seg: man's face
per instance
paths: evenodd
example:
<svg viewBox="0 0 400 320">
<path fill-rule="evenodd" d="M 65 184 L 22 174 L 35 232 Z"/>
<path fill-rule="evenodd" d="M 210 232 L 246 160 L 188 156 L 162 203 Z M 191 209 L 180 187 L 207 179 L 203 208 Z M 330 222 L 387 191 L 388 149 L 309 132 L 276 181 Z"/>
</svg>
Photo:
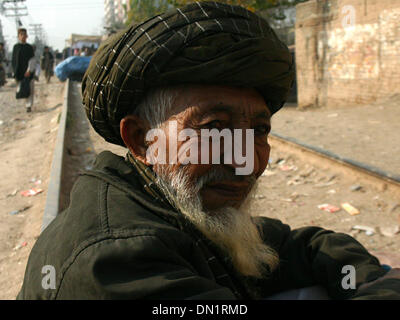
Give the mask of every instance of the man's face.
<svg viewBox="0 0 400 320">
<path fill-rule="evenodd" d="M 19 41 L 22 43 L 26 43 L 28 37 L 26 32 L 22 31 L 23 32 L 19 32 L 18 37 Z"/>
<path fill-rule="evenodd" d="M 206 180 L 200 191 L 203 208 L 207 211 L 214 211 L 227 206 L 239 208 L 252 188 L 256 179 L 262 174 L 268 163 L 270 148 L 267 139 L 270 128 L 270 113 L 262 96 L 254 89 L 219 86 L 213 86 L 197 85 L 185 90 L 181 89 L 174 103 L 174 107 L 168 120 L 162 124 L 160 129 L 164 131 L 166 138 L 166 155 L 168 160 L 172 151 L 169 149 L 170 143 L 177 143 L 178 153 L 185 141 L 176 141 L 176 137 L 170 135 L 170 126 L 172 122 L 177 123 L 177 133 L 184 129 L 193 129 L 200 138 L 202 129 L 215 129 L 219 130 L 228 129 L 233 133 L 234 129 L 238 129 L 243 133 L 240 141 L 225 141 L 221 138 L 220 153 L 220 164 L 212 164 L 212 143 L 210 139 L 209 147 L 209 159 L 208 164 L 181 164 L 178 157 L 177 164 L 169 164 L 163 165 L 155 164 L 153 168 L 156 173 L 165 172 L 173 175 L 183 168 L 189 180 L 194 185 L 203 177 L 215 171 L 223 173 L 219 178 Z M 235 145 L 231 148 L 234 154 L 237 150 L 238 143 L 242 148 L 241 155 L 254 159 L 254 166 L 249 175 L 237 175 L 234 170 L 244 166 L 236 164 L 235 155 L 232 155 L 232 164 L 224 164 L 224 143 L 231 143 Z M 252 155 L 245 155 L 246 143 L 252 143 L 246 140 L 246 129 L 254 129 L 254 147 L 250 148 Z M 198 143 L 198 151 L 199 163 L 202 151 L 201 143 Z"/>
<path fill-rule="evenodd" d="M 270 128 L 270 113 L 262 97 L 255 90 L 222 86 L 191 85 L 165 89 L 163 93 L 171 99 L 153 96 L 154 100 L 143 105 L 150 108 L 163 99 L 169 114 L 149 117 L 155 133 L 155 139 L 147 139 L 149 125 L 137 116 L 128 116 L 121 121 L 121 135 L 131 152 L 148 165 L 153 164 L 153 170 L 156 174 L 155 184 L 169 202 L 199 230 L 228 254 L 232 259 L 233 266 L 245 276 L 263 277 L 266 265 L 273 271 L 279 263 L 279 257 L 273 249 L 263 242 L 257 226 L 247 207 L 250 191 L 254 192 L 256 179 L 260 176 L 267 166 L 270 149 L 267 139 Z M 218 132 L 241 132 L 243 136 L 236 139 L 234 134 L 223 139 L 214 151 L 211 142 L 215 143 L 210 136 L 204 137 L 202 132 L 214 129 Z M 247 165 L 235 157 L 239 154 L 252 163 L 248 175 L 238 174 L 237 170 Z M 185 162 L 186 157 L 179 157 L 187 151 L 195 153 L 194 162 L 190 154 L 190 161 Z M 242 131 L 253 134 L 251 140 Z M 225 161 L 229 157 L 229 153 L 233 153 L 232 161 Z M 158 145 L 151 153 L 148 158 L 148 151 Z M 158 125 L 163 117 L 169 119 Z M 232 148 L 224 148 L 230 144 L 234 144 Z M 184 148 L 186 144 L 192 145 L 188 149 Z M 204 148 L 204 139 L 209 142 Z M 219 159 L 219 163 L 214 162 L 215 157 Z"/>
</svg>

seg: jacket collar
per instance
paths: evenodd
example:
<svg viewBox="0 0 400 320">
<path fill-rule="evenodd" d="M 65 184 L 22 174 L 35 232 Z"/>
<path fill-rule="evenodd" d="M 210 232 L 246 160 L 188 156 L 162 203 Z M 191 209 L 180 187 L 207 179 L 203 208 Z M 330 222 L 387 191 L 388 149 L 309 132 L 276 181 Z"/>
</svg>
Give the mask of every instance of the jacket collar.
<svg viewBox="0 0 400 320">
<path fill-rule="evenodd" d="M 182 230 L 188 221 L 168 203 L 162 195 L 155 197 L 149 192 L 148 192 L 146 183 L 142 175 L 138 170 L 138 168 L 131 164 L 128 160 L 109 151 L 102 151 L 97 157 L 92 169 L 84 172 L 81 174 L 84 175 L 93 176 L 107 182 L 123 192 L 131 196 L 137 201 L 165 220 Z"/>
</svg>

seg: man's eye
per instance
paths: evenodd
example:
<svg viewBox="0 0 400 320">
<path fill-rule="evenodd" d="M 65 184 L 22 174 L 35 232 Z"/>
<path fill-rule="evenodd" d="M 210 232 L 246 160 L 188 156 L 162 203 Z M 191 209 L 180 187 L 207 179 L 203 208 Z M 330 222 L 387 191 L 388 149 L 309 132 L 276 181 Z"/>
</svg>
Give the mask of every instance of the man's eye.
<svg viewBox="0 0 400 320">
<path fill-rule="evenodd" d="M 267 135 L 269 133 L 270 129 L 271 128 L 267 125 L 258 125 L 260 126 L 256 126 L 254 130 L 257 135 Z"/>
<path fill-rule="evenodd" d="M 214 120 L 212 121 L 211 121 L 203 125 L 204 127 L 212 129 L 213 128 L 222 128 L 222 121 L 218 120 Z"/>
</svg>

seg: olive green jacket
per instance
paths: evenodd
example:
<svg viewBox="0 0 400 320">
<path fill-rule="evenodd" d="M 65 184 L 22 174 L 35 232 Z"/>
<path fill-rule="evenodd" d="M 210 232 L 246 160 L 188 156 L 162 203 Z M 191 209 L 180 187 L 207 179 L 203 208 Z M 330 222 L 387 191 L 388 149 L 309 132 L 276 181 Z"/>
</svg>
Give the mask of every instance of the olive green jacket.
<svg viewBox="0 0 400 320">
<path fill-rule="evenodd" d="M 356 272 L 357 285 L 373 280 L 385 274 L 377 259 L 371 255 L 352 237 L 315 227 L 309 227 L 293 230 L 277 220 L 259 217 L 263 239 L 278 251 L 280 258 L 280 267 L 271 274 L 266 274 L 263 280 L 242 277 L 233 268 L 228 257 L 212 243 L 206 239 L 180 214 L 160 203 L 145 192 L 136 170 L 123 158 L 104 151 L 97 158 L 94 168 L 80 176 L 73 188 L 69 207 L 64 211 L 43 231 L 33 248 L 29 258 L 22 288 L 17 298 L 22 299 L 249 299 L 265 297 L 283 290 L 321 284 L 327 289 L 331 297 L 336 299 L 357 298 L 400 298 L 399 282 L 390 280 L 363 293 L 342 289 L 343 265 L 354 265 Z"/>
</svg>

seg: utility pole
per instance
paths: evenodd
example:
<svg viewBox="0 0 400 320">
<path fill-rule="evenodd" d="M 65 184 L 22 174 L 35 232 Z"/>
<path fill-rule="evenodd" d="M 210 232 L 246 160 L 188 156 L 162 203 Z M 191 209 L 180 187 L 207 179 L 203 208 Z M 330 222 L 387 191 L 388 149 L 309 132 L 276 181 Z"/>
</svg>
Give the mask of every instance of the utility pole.
<svg viewBox="0 0 400 320">
<path fill-rule="evenodd" d="M 40 39 L 44 38 L 43 37 L 43 31 L 41 22 L 36 24 L 29 24 L 30 28 L 29 30 L 31 34 L 32 32 L 34 36 Z"/>
<path fill-rule="evenodd" d="M 2 0 L 1 7 L 2 5 L 2 11 L 4 11 L 6 17 L 14 17 L 15 19 L 16 27 L 17 29 L 22 26 L 21 22 L 20 17 L 29 15 L 28 14 L 27 8 L 25 5 L 25 1 L 27 0 Z"/>
<path fill-rule="evenodd" d="M 2 26 L 1 19 L 0 20 L 0 42 L 4 43 L 5 42 L 4 39 Z"/>
<path fill-rule="evenodd" d="M 29 24 L 30 28 L 28 33 L 32 33 L 34 37 L 34 44 L 35 44 L 37 49 L 40 53 L 42 51 L 46 41 L 45 42 L 45 38 L 44 33 L 41 22 L 36 24 Z"/>
</svg>

